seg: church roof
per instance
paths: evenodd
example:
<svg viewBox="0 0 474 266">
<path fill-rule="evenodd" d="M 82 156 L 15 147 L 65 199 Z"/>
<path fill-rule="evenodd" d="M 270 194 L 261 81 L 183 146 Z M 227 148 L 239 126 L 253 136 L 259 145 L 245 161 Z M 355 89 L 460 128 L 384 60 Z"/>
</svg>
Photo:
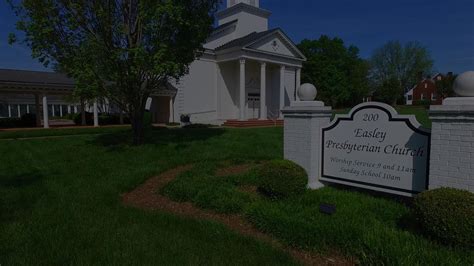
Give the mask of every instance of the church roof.
<svg viewBox="0 0 474 266">
<path fill-rule="evenodd" d="M 221 19 L 237 13 L 240 12 L 244 11 L 255 15 L 268 18 L 271 14 L 271 12 L 267 10 L 257 7 L 244 3 L 239 3 L 237 4 L 232 6 L 228 8 L 222 10 L 216 13 L 216 18 Z"/>
<path fill-rule="evenodd" d="M 277 28 L 275 29 L 274 29 L 262 32 L 253 32 L 247 35 L 240 38 L 235 39 L 216 48 L 215 51 L 219 51 L 228 49 L 233 48 L 242 48 L 266 36 L 279 30 L 281 29 Z"/>
<path fill-rule="evenodd" d="M 29 71 L 23 70 L 0 69 L 0 86 L 15 87 L 27 86 L 42 87 L 51 87 L 64 89 L 71 90 L 75 87 L 75 83 L 73 79 L 69 78 L 63 74 L 52 72 Z"/>
<path fill-rule="evenodd" d="M 213 29 L 213 32 L 210 34 L 213 35 L 228 27 L 237 23 L 239 21 L 236 19 L 231 21 L 230 21 L 219 26 Z"/>
<path fill-rule="evenodd" d="M 287 42 L 289 46 L 301 59 L 306 60 L 306 58 L 299 50 L 296 46 L 283 31 L 279 28 L 273 29 L 261 32 L 253 32 L 247 35 L 240 38 L 235 39 L 218 47 L 213 50 L 217 52 L 230 49 L 240 49 L 249 48 L 253 44 L 273 34 L 278 34 Z"/>
</svg>

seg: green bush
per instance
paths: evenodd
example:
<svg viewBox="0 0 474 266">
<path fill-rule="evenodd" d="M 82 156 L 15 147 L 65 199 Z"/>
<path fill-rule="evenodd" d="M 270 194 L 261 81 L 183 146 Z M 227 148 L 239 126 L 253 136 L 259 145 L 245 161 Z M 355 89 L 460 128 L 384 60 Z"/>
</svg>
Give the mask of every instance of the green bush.
<svg viewBox="0 0 474 266">
<path fill-rule="evenodd" d="M 424 100 L 414 100 L 413 103 L 414 106 L 422 106 L 426 108 L 427 108 L 431 105 L 431 101 L 426 99 Z"/>
<path fill-rule="evenodd" d="M 120 123 L 120 115 L 118 114 L 99 114 L 99 125 L 119 125 Z M 94 122 L 93 113 L 87 112 L 86 113 L 86 125 L 92 126 Z M 76 113 L 78 114 L 74 114 L 73 120 L 76 125 L 82 125 L 82 114 L 80 113 Z M 125 125 L 130 123 L 130 119 L 127 118 L 129 117 L 124 116 L 124 121 Z"/>
<path fill-rule="evenodd" d="M 302 194 L 305 190 L 308 182 L 308 178 L 304 169 L 298 165 L 290 161 L 284 160 L 276 160 L 265 163 L 261 166 L 259 170 L 260 182 L 259 187 L 259 191 L 270 198 L 276 200 Z"/>
<path fill-rule="evenodd" d="M 25 114 L 20 117 L 22 118 L 1 118 L 0 121 L 0 128 L 24 128 L 35 127 L 36 125 L 36 115 L 34 114 Z"/>
<path fill-rule="evenodd" d="M 442 188 L 424 192 L 416 197 L 414 203 L 414 209 L 415 215 L 426 233 L 430 236 L 440 241 L 445 244 L 470 248 L 474 248 L 474 194 L 467 191 L 459 190 L 451 188 Z"/>
</svg>

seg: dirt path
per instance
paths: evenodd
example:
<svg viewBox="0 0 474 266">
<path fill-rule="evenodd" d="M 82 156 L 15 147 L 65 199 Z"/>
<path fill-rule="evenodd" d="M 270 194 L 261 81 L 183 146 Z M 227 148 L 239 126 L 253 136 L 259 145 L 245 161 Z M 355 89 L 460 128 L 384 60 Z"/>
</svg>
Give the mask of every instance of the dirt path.
<svg viewBox="0 0 474 266">
<path fill-rule="evenodd" d="M 278 249 L 286 251 L 295 259 L 305 265 L 354 265 L 354 262 L 337 255 L 331 256 L 322 256 L 318 254 L 289 247 L 283 244 L 276 239 L 259 231 L 250 224 L 245 218 L 240 215 L 227 215 L 201 209 L 190 203 L 181 203 L 175 202 L 157 192 L 181 173 L 191 169 L 193 166 L 182 166 L 177 168 L 170 170 L 148 180 L 133 191 L 122 195 L 123 203 L 127 206 L 150 210 L 158 210 L 168 212 L 185 217 L 210 220 L 219 222 L 224 224 L 233 230 L 247 236 L 250 236 L 259 240 L 267 243 Z M 237 169 L 246 169 L 246 167 L 233 167 L 220 170 L 220 174 L 233 172 Z"/>
</svg>

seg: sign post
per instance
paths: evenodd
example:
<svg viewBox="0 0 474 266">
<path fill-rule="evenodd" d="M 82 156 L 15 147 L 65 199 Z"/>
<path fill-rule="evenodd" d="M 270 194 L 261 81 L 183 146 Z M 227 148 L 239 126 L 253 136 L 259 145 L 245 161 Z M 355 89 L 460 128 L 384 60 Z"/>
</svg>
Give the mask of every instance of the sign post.
<svg viewBox="0 0 474 266">
<path fill-rule="evenodd" d="M 361 104 L 353 108 L 348 115 L 339 115 L 327 126 L 322 128 L 321 141 L 322 152 L 321 161 L 321 181 L 336 183 L 407 196 L 412 196 L 428 189 L 430 145 L 430 131 L 422 128 L 413 115 L 398 115 L 395 109 L 388 105 L 376 102 L 370 102 Z"/>
</svg>

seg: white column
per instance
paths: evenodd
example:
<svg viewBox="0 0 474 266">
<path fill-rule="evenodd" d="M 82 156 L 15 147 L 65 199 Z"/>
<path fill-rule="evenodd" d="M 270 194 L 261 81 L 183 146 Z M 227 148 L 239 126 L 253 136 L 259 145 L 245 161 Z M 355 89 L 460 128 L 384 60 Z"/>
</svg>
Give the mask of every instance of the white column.
<svg viewBox="0 0 474 266">
<path fill-rule="evenodd" d="M 68 104 L 67 109 L 68 114 L 71 114 L 71 105 L 69 105 Z"/>
<path fill-rule="evenodd" d="M 240 69 L 239 74 L 240 78 L 239 87 L 239 95 L 240 115 L 240 120 L 245 120 L 246 118 L 245 113 L 246 115 L 245 108 L 246 104 L 246 100 L 245 93 L 246 95 L 245 88 L 245 79 L 246 81 L 245 72 L 245 68 L 246 60 L 244 59 L 240 59 Z"/>
<path fill-rule="evenodd" d="M 260 93 L 260 119 L 262 120 L 266 120 L 267 118 L 266 96 L 266 64 L 267 63 L 263 62 L 261 64 L 261 74 Z"/>
<path fill-rule="evenodd" d="M 286 68 L 283 64 L 280 69 L 280 118 L 283 118 L 281 111 L 284 107 L 285 103 L 285 74 Z"/>
<path fill-rule="evenodd" d="M 18 118 L 21 118 L 21 108 L 19 103 L 17 106 L 18 113 L 17 114 Z"/>
<path fill-rule="evenodd" d="M 36 120 L 36 127 L 41 127 L 41 110 L 40 96 L 39 94 L 35 94 L 35 106 L 36 114 L 35 112 Z"/>
<path fill-rule="evenodd" d="M 10 119 L 12 116 L 11 110 L 11 106 L 12 105 L 8 104 L 8 115 Z"/>
<path fill-rule="evenodd" d="M 58 106 L 60 106 L 60 117 L 63 117 L 63 105 L 62 104 Z"/>
<path fill-rule="evenodd" d="M 301 85 L 301 68 L 297 68 L 296 71 L 296 81 L 295 94 L 296 100 L 299 100 L 298 93 L 297 93 L 299 88 Z"/>
<path fill-rule="evenodd" d="M 93 104 L 94 121 L 94 127 L 98 127 L 99 126 L 98 115 L 98 104 L 96 99 Z"/>
<path fill-rule="evenodd" d="M 29 104 L 26 104 L 26 111 L 28 115 L 30 112 Z"/>
<path fill-rule="evenodd" d="M 77 105 L 74 105 L 74 112 L 75 114 L 78 113 L 78 109 Z"/>
<path fill-rule="evenodd" d="M 56 105 L 52 104 L 52 115 L 54 118 L 55 114 L 55 106 Z"/>
<path fill-rule="evenodd" d="M 45 95 L 44 94 L 42 98 L 43 106 L 43 122 L 44 128 L 49 128 L 49 122 L 48 105 L 47 96 Z"/>
</svg>

